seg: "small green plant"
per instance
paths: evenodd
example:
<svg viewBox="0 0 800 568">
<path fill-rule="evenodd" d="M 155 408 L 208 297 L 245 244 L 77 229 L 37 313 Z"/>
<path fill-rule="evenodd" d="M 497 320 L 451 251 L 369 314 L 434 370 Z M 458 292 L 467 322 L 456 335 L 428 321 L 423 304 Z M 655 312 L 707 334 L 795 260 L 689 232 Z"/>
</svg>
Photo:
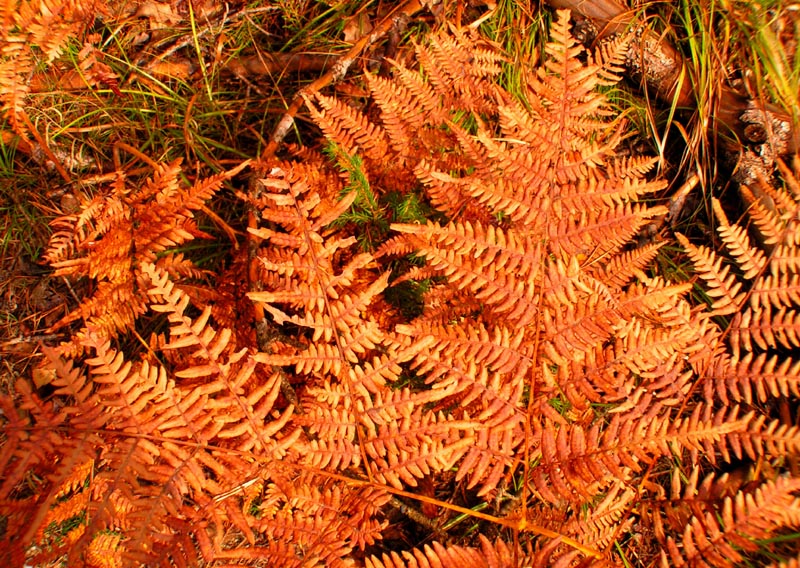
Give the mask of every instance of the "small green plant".
<svg viewBox="0 0 800 568">
<path fill-rule="evenodd" d="M 388 233 L 390 221 L 387 217 L 385 210 L 372 188 L 364 168 L 363 161 L 359 156 L 346 153 L 334 143 L 329 143 L 323 152 L 339 167 L 343 174 L 347 176 L 347 182 L 342 192 L 343 194 L 356 193 L 356 197 L 349 210 L 335 221 L 334 226 L 341 227 L 348 224 L 352 224 L 356 226 L 355 234 L 362 251 L 372 251 L 385 240 Z"/>
</svg>

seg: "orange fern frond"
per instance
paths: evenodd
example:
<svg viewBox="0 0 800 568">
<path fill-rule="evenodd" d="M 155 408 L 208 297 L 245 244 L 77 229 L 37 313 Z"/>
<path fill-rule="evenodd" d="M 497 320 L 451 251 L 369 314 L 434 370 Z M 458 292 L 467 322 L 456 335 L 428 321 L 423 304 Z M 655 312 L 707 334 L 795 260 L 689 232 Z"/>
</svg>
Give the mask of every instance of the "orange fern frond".
<svg viewBox="0 0 800 568">
<path fill-rule="evenodd" d="M 403 568 L 407 566 L 418 566 L 422 567 L 445 566 L 456 568 L 511 568 L 524 561 L 517 555 L 521 554 L 500 540 L 493 544 L 485 536 L 480 535 L 480 548 L 467 548 L 459 546 L 452 546 L 446 547 L 437 542 L 425 546 L 422 550 L 417 549 L 399 554 L 395 552 L 388 554 L 384 553 L 380 559 L 374 556 L 367 558 L 366 563 L 367 568 Z"/>
<path fill-rule="evenodd" d="M 707 282 L 709 288 L 707 294 L 714 299 L 711 307 L 716 315 L 726 315 L 737 312 L 747 295 L 741 291 L 742 285 L 730 271 L 730 265 L 723 266 L 723 259 L 719 258 L 712 250 L 706 247 L 692 245 L 688 239 L 680 234 L 676 234 L 678 240 L 684 247 L 695 265 L 700 277 Z"/>
<path fill-rule="evenodd" d="M 764 483 L 750 494 L 737 494 L 736 498 L 726 498 L 721 519 L 710 513 L 692 517 L 680 542 L 668 539 L 667 546 L 671 565 L 682 566 L 698 563 L 709 566 L 727 567 L 744 560 L 743 552 L 759 550 L 756 540 L 763 539 L 781 527 L 797 527 L 800 523 L 800 499 L 794 495 L 800 488 L 800 481 L 779 478 L 775 481 Z"/>
<path fill-rule="evenodd" d="M 131 328 L 135 320 L 145 312 L 148 299 L 142 291 L 144 287 L 141 267 L 146 263 L 155 263 L 174 274 L 195 275 L 197 270 L 181 255 L 163 254 L 168 250 L 195 238 L 207 236 L 196 228 L 192 214 L 217 192 L 224 182 L 246 167 L 247 162 L 231 170 L 199 181 L 189 188 L 180 187 L 180 160 L 166 166 L 159 166 L 153 176 L 135 191 L 130 190 L 123 175 L 118 176 L 113 185 L 113 193 L 101 201 L 93 199 L 81 214 L 63 217 L 55 222 L 58 228 L 44 257 L 54 266 L 58 275 L 92 278 L 97 281 L 95 293 L 84 300 L 78 308 L 55 324 L 56 329 L 82 319 L 98 333 L 110 338 L 123 330 Z"/>
<path fill-rule="evenodd" d="M 250 214 L 250 245 L 221 274 L 200 270 L 175 247 L 204 235 L 192 217 L 239 168 L 184 186 L 178 162 L 157 167 L 151 179 L 139 185 L 119 174 L 106 195 L 84 201 L 82 211 L 57 220 L 47 258 L 62 276 L 92 278 L 95 292 L 57 326 L 87 320 L 68 345 L 44 351 L 49 384 L 37 391 L 26 379 L 0 398 L 0 513 L 8 528 L 0 534 L 0 562 L 105 565 L 446 566 L 611 566 L 623 563 L 728 565 L 769 548 L 774 537 L 800 521 L 796 470 L 800 430 L 787 416 L 800 394 L 795 349 L 800 348 L 796 220 L 800 181 L 784 166 L 785 188 L 752 187 L 749 229 L 729 221 L 723 203 L 712 202 L 725 250 L 713 250 L 677 236 L 714 303 L 693 305 L 692 283 L 667 279 L 654 260 L 672 249 L 643 235 L 666 208 L 641 202 L 667 186 L 652 176 L 653 158 L 617 156 L 627 130 L 599 88 L 613 85 L 626 49 L 624 39 L 588 54 L 570 34 L 568 13 L 559 12 L 536 77 L 523 74 L 525 104 L 498 85 L 503 54 L 471 30 L 452 29 L 415 46 L 415 63 L 392 62 L 393 74 L 365 78 L 374 105 L 369 111 L 321 94 L 308 95 L 309 112 L 329 141 L 328 160 L 312 150 L 297 151 L 291 160 L 265 163 L 242 198 Z M 127 328 L 149 351 L 127 354 Z M 414 217 L 398 198 L 430 213 Z M 435 538 L 459 540 L 449 545 L 420 545 Z M 380 237 L 363 246 L 373 222 Z M 366 194 L 371 220 L 362 222 Z"/>
<path fill-rule="evenodd" d="M 764 353 L 757 355 L 748 352 L 741 359 L 722 357 L 717 359 L 714 366 L 704 374 L 707 401 L 716 396 L 725 404 L 729 404 L 729 400 L 751 404 L 757 401 L 766 402 L 769 397 L 800 397 L 800 363 L 790 358 L 780 358 L 776 355 L 768 356 Z"/>
</svg>

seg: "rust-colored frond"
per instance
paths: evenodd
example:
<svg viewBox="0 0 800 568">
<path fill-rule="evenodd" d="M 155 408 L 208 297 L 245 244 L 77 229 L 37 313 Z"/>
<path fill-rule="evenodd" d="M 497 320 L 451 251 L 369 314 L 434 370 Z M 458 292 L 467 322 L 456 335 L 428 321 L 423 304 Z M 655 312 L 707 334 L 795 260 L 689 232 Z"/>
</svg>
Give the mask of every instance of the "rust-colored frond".
<svg viewBox="0 0 800 568">
<path fill-rule="evenodd" d="M 166 274 L 160 273 L 151 265 L 145 265 L 142 270 L 153 282 L 148 294 L 156 300 L 150 306 L 155 312 L 167 313 L 171 324 L 170 341 L 163 349 L 186 349 L 196 364 L 187 368 L 174 371 L 175 378 L 195 380 L 201 378 L 208 382 L 201 387 L 203 393 L 218 394 L 215 401 L 218 408 L 224 408 L 225 422 L 213 426 L 214 435 L 232 445 L 240 451 L 253 451 L 257 453 L 275 451 L 280 454 L 285 448 L 270 438 L 283 429 L 289 421 L 294 409 L 290 406 L 279 416 L 274 416 L 267 427 L 264 422 L 272 411 L 280 389 L 280 376 L 273 372 L 267 380 L 257 381 L 255 358 L 246 354 L 246 348 L 236 351 L 228 347 L 232 331 L 224 328 L 218 334 L 208 323 L 211 308 L 206 308 L 198 318 L 192 320 L 183 313 L 189 302 L 188 296 L 175 287 Z"/>
<path fill-rule="evenodd" d="M 112 186 L 112 194 L 88 202 L 81 214 L 66 216 L 55 221 L 57 230 L 44 257 L 57 269 L 55 274 L 74 277 L 87 277 L 96 281 L 94 294 L 86 298 L 76 309 L 54 325 L 56 329 L 81 319 L 97 333 L 109 339 L 121 331 L 131 328 L 135 320 L 144 313 L 148 301 L 141 271 L 143 264 L 157 262 L 161 268 L 176 275 L 193 276 L 198 272 L 182 255 L 163 254 L 168 250 L 195 238 L 208 236 L 197 229 L 192 215 L 229 179 L 246 167 L 247 162 L 229 171 L 201 180 L 189 187 L 183 187 L 180 181 L 180 160 L 167 165 L 159 165 L 151 178 L 138 188 L 133 188 L 123 174 L 119 174 Z"/>
<path fill-rule="evenodd" d="M 418 84 L 412 83 L 413 79 L 407 78 L 410 87 L 417 87 L 413 90 L 400 83 L 366 73 L 365 77 L 369 86 L 371 94 L 381 111 L 382 124 L 395 152 L 401 155 L 413 144 L 420 144 L 419 136 L 434 119 L 441 121 L 446 120 L 446 116 L 432 116 L 432 112 L 441 108 L 434 93 L 430 91 L 428 85 L 418 80 Z"/>
<path fill-rule="evenodd" d="M 374 555 L 366 559 L 366 568 L 404 568 L 410 566 L 422 568 L 433 568 L 439 566 L 445 566 L 455 568 L 511 568 L 521 565 L 525 561 L 519 557 L 520 553 L 500 540 L 493 544 L 485 536 L 480 535 L 480 548 L 467 548 L 459 546 L 452 546 L 446 547 L 437 542 L 420 549 L 399 553 L 393 552 L 389 554 L 384 553 L 380 559 Z"/>
<path fill-rule="evenodd" d="M 773 482 L 766 482 L 750 493 L 739 492 L 735 497 L 726 497 L 721 519 L 710 513 L 692 517 L 688 524 L 681 540 L 676 541 L 671 538 L 667 541 L 670 565 L 676 566 L 697 565 L 720 567 L 728 567 L 744 560 L 744 553 L 759 550 L 758 540 L 763 539 L 783 527 L 797 527 L 800 523 L 800 499 L 794 495 L 800 488 L 800 482 L 795 479 L 778 478 Z"/>
<path fill-rule="evenodd" d="M 787 560 L 774 562 L 768 565 L 767 568 L 800 568 L 800 555 L 795 557 Z"/>
<path fill-rule="evenodd" d="M 771 252 L 769 266 L 771 271 L 775 275 L 786 273 L 800 273 L 800 254 L 795 246 L 783 245 L 779 245 Z"/>
<path fill-rule="evenodd" d="M 724 404 L 729 404 L 729 400 L 751 404 L 756 401 L 765 402 L 770 398 L 800 396 L 800 363 L 790 358 L 783 358 L 776 355 L 768 356 L 764 353 L 757 355 L 748 352 L 741 360 L 719 357 L 712 368 L 707 371 L 704 377 L 707 400 L 716 395 Z"/>
<path fill-rule="evenodd" d="M 498 75 L 501 70 L 499 63 L 503 58 L 498 50 L 489 48 L 488 43 L 473 30 L 465 28 L 461 29 L 452 28 L 451 34 L 440 34 L 432 37 L 430 43 L 416 45 L 417 60 L 428 74 L 428 80 L 439 96 L 444 98 L 448 107 L 454 110 L 461 109 L 476 113 L 490 112 L 496 103 L 497 88 L 491 78 Z"/>
<path fill-rule="evenodd" d="M 122 535 L 113 533 L 97 534 L 87 548 L 86 557 L 89 565 L 98 568 L 122 568 L 124 565 L 120 558 L 121 544 L 123 540 Z"/>
<path fill-rule="evenodd" d="M 593 543 L 597 548 L 604 549 L 614 540 L 619 532 L 626 530 L 634 521 L 631 509 L 636 496 L 634 491 L 622 484 L 617 484 L 608 491 L 602 501 L 596 505 L 578 513 L 566 523 L 562 530 L 564 534 L 572 535 L 582 542 Z"/>
<path fill-rule="evenodd" d="M 745 188 L 744 195 L 753 201 L 748 213 L 757 229 L 757 246 L 752 246 L 744 228 L 729 224 L 719 202 L 713 204 L 721 225 L 719 231 L 742 275 L 743 282 L 753 280 L 749 292 L 749 305 L 734 315 L 728 331 L 734 356 L 738 358 L 743 350 L 745 360 L 749 352 L 800 348 L 800 296 L 797 292 L 798 284 L 797 276 L 800 265 L 800 244 L 797 239 L 794 219 L 800 207 L 795 173 L 781 162 L 780 167 L 786 187 L 775 187 L 762 180 L 758 185 L 758 195 Z M 743 283 L 733 284 L 733 276 L 728 276 L 728 285 L 737 288 Z"/>
<path fill-rule="evenodd" d="M 254 529 L 268 538 L 261 547 L 249 548 L 242 547 L 238 550 L 223 551 L 219 558 L 224 558 L 231 553 L 270 560 L 276 565 L 297 567 L 310 566 L 353 566 L 348 557 L 355 547 L 362 549 L 380 539 L 380 532 L 385 525 L 375 519 L 376 513 L 389 500 L 389 495 L 383 491 L 367 487 L 355 487 L 334 483 L 310 474 L 304 474 L 299 477 L 278 479 L 264 488 L 262 501 L 257 506 L 259 513 Z"/>
<path fill-rule="evenodd" d="M 395 81 L 375 82 L 375 87 L 371 87 L 377 100 L 383 98 L 387 103 L 394 92 L 401 97 L 399 98 L 408 102 L 409 109 L 399 109 L 403 114 L 403 120 L 407 121 L 409 126 L 419 125 L 421 127 L 427 127 L 433 122 L 444 122 L 447 118 L 447 107 L 429 83 L 425 81 L 418 71 L 409 69 L 395 62 L 394 75 Z M 370 76 L 367 80 L 372 86 L 374 77 Z"/>
<path fill-rule="evenodd" d="M 477 424 L 467 421 L 454 421 L 440 412 L 438 415 L 430 411 L 423 411 L 420 405 L 411 413 L 405 412 L 404 420 L 398 420 L 399 416 L 388 415 L 386 419 L 376 423 L 375 428 L 364 440 L 364 446 L 373 470 L 373 475 L 383 483 L 402 489 L 406 485 L 416 487 L 419 479 L 434 472 L 447 471 L 464 455 L 466 446 L 471 445 L 472 441 L 466 432 L 474 429 Z M 403 408 L 393 404 L 392 409 Z M 383 407 L 384 413 L 388 407 Z"/>
<path fill-rule="evenodd" d="M 741 306 L 746 296 L 741 290 L 742 285 L 731 271 L 729 265 L 723 265 L 723 259 L 719 257 L 708 247 L 692 245 L 684 235 L 676 234 L 678 240 L 685 249 L 694 263 L 697 271 L 702 279 L 706 281 L 708 288 L 707 294 L 714 299 L 711 307 L 716 315 L 725 315 L 735 313 Z"/>
<path fill-rule="evenodd" d="M 651 243 L 616 255 L 608 259 L 598 259 L 590 263 L 587 270 L 595 278 L 605 283 L 610 288 L 622 288 L 627 284 L 646 266 L 655 258 L 659 250 L 665 243 Z"/>
<path fill-rule="evenodd" d="M 28 41 L 39 48 L 44 54 L 48 63 L 53 61 L 65 44 L 70 35 L 75 34 L 93 21 L 98 9 L 102 7 L 101 3 L 92 1 L 66 2 L 58 0 L 46 0 L 38 2 L 21 2 L 15 19 L 17 24 L 28 34 Z"/>
<path fill-rule="evenodd" d="M 770 307 L 777 309 L 800 305 L 800 274 L 789 270 L 785 270 L 778 274 L 773 273 L 765 275 L 757 280 L 750 293 L 750 306 L 754 310 Z"/>
<path fill-rule="evenodd" d="M 800 346 L 800 312 L 794 309 L 789 310 L 785 308 L 775 309 L 769 307 L 753 310 L 749 308 L 742 314 L 737 314 L 730 326 L 730 340 L 735 353 L 738 354 L 740 349 L 747 351 L 752 351 L 757 347 L 764 350 L 775 349 L 779 347 L 790 349 Z"/>
<path fill-rule="evenodd" d="M 287 322 L 312 330 L 312 341 L 322 340 L 331 347 L 316 346 L 317 353 L 332 355 L 335 349 L 342 364 L 357 362 L 360 355 L 380 344 L 382 335 L 374 319 L 368 316 L 372 301 L 388 286 L 388 272 L 361 287 L 357 286 L 373 259 L 369 253 L 353 255 L 348 262 L 339 265 L 339 260 L 356 242 L 355 238 L 339 238 L 326 242 L 323 229 L 345 211 L 355 196 L 344 197 L 344 206 L 330 195 L 326 198 L 319 197 L 320 186 L 310 186 L 296 177 L 304 172 L 292 166 L 286 171 L 276 168 L 264 184 L 275 192 L 264 193 L 259 203 L 262 217 L 282 225 L 283 231 L 261 228 L 251 232 L 270 242 L 272 247 L 262 249 L 259 258 L 265 278 L 272 289 L 249 293 L 249 297 L 262 305 L 279 326 Z M 331 360 L 325 367 L 330 369 L 337 364 Z M 291 310 L 276 307 L 286 303 Z M 333 194 L 330 187 L 323 190 Z"/>
<path fill-rule="evenodd" d="M 500 86 L 502 53 L 469 28 L 429 33 L 386 72 L 363 79 L 368 102 L 306 92 L 309 112 L 329 141 L 324 153 L 299 149 L 287 160 L 263 159 L 247 190 L 238 193 L 248 214 L 247 243 L 224 269 L 198 268 L 181 251 L 189 240 L 206 237 L 193 216 L 242 167 L 188 184 L 179 162 L 155 165 L 149 181 L 119 174 L 76 212 L 56 220 L 47 258 L 59 276 L 89 279 L 91 293 L 54 328 L 85 320 L 61 348 L 44 348 L 36 382 L 21 378 L 0 395 L 0 564 L 121 566 L 487 566 L 731 565 L 780 552 L 776 537 L 800 524 L 798 465 L 800 430 L 792 416 L 800 391 L 800 252 L 796 228 L 800 185 L 793 171 L 782 165 L 783 189 L 762 181 L 746 190 L 748 224 L 724 202 L 711 201 L 719 236 L 704 247 L 677 236 L 698 277 L 688 283 L 671 267 L 676 241 L 667 229 L 653 235 L 667 209 L 653 204 L 666 183 L 654 178 L 654 160 L 620 151 L 628 125 L 615 117 L 607 95 L 625 53 L 625 38 L 588 53 L 571 37 L 567 12 L 558 12 L 540 69 L 521 74 L 520 99 Z M 54 0 L 20 14 L 36 35 Z M 15 72 L 11 60 L 34 66 L 37 57 L 0 58 L 0 82 Z M 25 87 L 2 101 L 24 113 Z M 690 293 L 697 282 L 707 290 L 709 306 Z M 8 29 L 6 44 L 24 32 Z"/>
<path fill-rule="evenodd" d="M 316 93 L 314 101 L 306 100 L 312 116 L 328 138 L 343 148 L 346 153 L 353 154 L 358 153 L 376 161 L 382 159 L 386 156 L 389 146 L 387 135 L 381 127 L 372 123 L 359 111 L 336 99 Z M 318 110 L 315 105 L 319 106 Z"/>
<path fill-rule="evenodd" d="M 533 91 L 537 97 L 534 108 L 544 116 L 560 116 L 564 127 L 555 142 L 565 154 L 575 150 L 575 140 L 583 140 L 587 133 L 598 129 L 598 119 L 608 113 L 606 97 L 596 91 L 601 82 L 607 83 L 617 62 L 617 57 L 611 57 L 608 62 L 582 64 L 579 57 L 585 50 L 571 35 L 569 29 L 570 11 L 559 11 L 556 20 L 551 28 L 551 41 L 545 46 L 546 58 L 544 67 L 538 70 L 537 81 L 532 84 Z M 605 74 L 599 74 L 606 64 Z M 598 59 L 603 59 L 603 54 L 599 54 Z"/>
<path fill-rule="evenodd" d="M 745 229 L 730 224 L 718 200 L 712 199 L 713 209 L 720 224 L 718 231 L 723 241 L 736 262 L 744 278 L 749 280 L 762 273 L 766 263 L 765 255 L 761 250 L 750 245 L 750 240 L 747 235 Z"/>
<path fill-rule="evenodd" d="M 380 121 L 369 120 L 365 113 L 336 99 L 317 94 L 306 101 L 312 115 L 330 141 L 350 156 L 358 154 L 364 163 L 364 170 L 379 193 L 394 191 L 406 193 L 415 182 L 415 169 L 422 160 L 436 156 L 436 169 L 444 171 L 460 169 L 474 165 L 455 153 L 439 151 L 443 148 L 454 146 L 466 114 L 477 117 L 481 113 L 493 114 L 496 110 L 497 98 L 500 92 L 492 80 L 500 71 L 499 62 L 503 57 L 472 32 L 453 29 L 453 35 L 441 34 L 432 36 L 428 43 L 416 45 L 417 62 L 422 69 L 413 71 L 397 62 L 394 80 L 369 75 L 366 80 L 380 115 Z"/>
<path fill-rule="evenodd" d="M 419 339 L 429 334 L 431 339 L 423 354 L 417 356 L 417 362 L 427 361 L 418 367 L 416 371 L 425 373 L 432 379 L 450 370 L 449 363 L 456 361 L 474 362 L 477 366 L 516 377 L 526 375 L 532 364 L 532 351 L 530 343 L 524 343 L 525 335 L 523 328 L 514 329 L 499 325 L 490 330 L 478 320 L 473 328 L 464 329 L 458 326 L 436 325 L 432 327 L 418 329 L 408 325 L 399 325 L 396 329 L 398 334 Z M 435 367 L 437 360 L 443 363 Z"/>
<path fill-rule="evenodd" d="M 426 337 L 417 342 L 395 341 L 387 330 L 381 328 L 376 310 L 380 295 L 388 284 L 388 273 L 376 273 L 372 254 L 350 254 L 355 238 L 328 238 L 325 228 L 347 209 L 336 200 L 338 187 L 306 182 L 302 169 L 292 163 L 275 167 L 263 184 L 265 189 L 257 203 L 263 217 L 280 227 L 254 229 L 253 233 L 271 243 L 257 254 L 262 269 L 261 291 L 249 293 L 250 298 L 263 305 L 277 327 L 292 323 L 300 333 L 289 341 L 293 348 L 255 356 L 260 362 L 292 368 L 306 383 L 300 398 L 303 413 L 293 421 L 309 434 L 293 447 L 294 460 L 308 467 L 337 471 L 360 469 L 371 479 L 400 488 L 416 485 L 418 479 L 432 472 L 440 472 L 452 467 L 472 441 L 465 433 L 474 424 L 423 408 L 443 396 L 433 391 L 418 394 L 409 390 L 393 391 L 390 384 L 398 381 L 403 369 L 399 366 L 424 350 L 432 342 Z M 340 551 L 343 556 L 349 549 L 344 547 Z"/>
<path fill-rule="evenodd" d="M 667 212 L 660 208 L 649 208 L 642 206 L 621 205 L 596 212 L 591 210 L 583 212 L 580 216 L 563 218 L 558 223 L 550 227 L 550 245 L 553 250 L 570 255 L 591 254 L 597 258 L 616 253 L 636 235 L 649 219 Z"/>
<path fill-rule="evenodd" d="M 745 431 L 735 433 L 723 440 L 718 446 L 719 452 L 726 462 L 731 462 L 732 456 L 738 459 L 748 458 L 754 460 L 765 456 L 777 457 L 797 453 L 800 449 L 800 427 L 788 425 L 777 420 L 770 421 L 763 415 L 754 418 L 754 412 L 742 419 L 749 423 Z M 713 454 L 707 457 L 714 463 L 715 459 Z"/>
<path fill-rule="evenodd" d="M 760 199 L 762 192 L 754 193 L 751 189 L 746 186 L 741 186 L 740 191 L 744 200 L 748 205 L 748 216 L 750 217 L 760 233 L 763 244 L 770 246 L 783 244 L 783 233 L 784 225 L 778 212 L 768 201 Z"/>
<path fill-rule="evenodd" d="M 35 62 L 33 55 L 22 38 L 5 38 L 0 51 L 0 101 L 2 101 L 2 110 L 10 125 L 17 134 L 25 135 L 27 128 L 22 121 L 21 117 L 24 112 L 26 98 L 29 92 L 29 84 L 27 77 L 33 69 Z"/>
<path fill-rule="evenodd" d="M 129 360 L 90 327 L 84 337 L 88 374 L 60 359 L 55 351 L 48 351 L 56 396 L 68 406 L 56 413 L 52 405 L 43 403 L 21 383 L 18 391 L 22 396 L 20 409 L 29 414 L 28 426 L 20 423 L 20 432 L 43 432 L 4 444 L 3 472 L 5 499 L 17 499 L 20 480 L 16 472 L 23 451 L 28 472 L 40 467 L 43 484 L 39 517 L 8 519 L 16 535 L 41 547 L 37 562 L 69 554 L 71 558 L 106 553 L 105 562 L 124 567 L 136 563 L 155 564 L 164 558 L 191 565 L 196 563 L 195 548 L 183 523 L 196 523 L 204 517 L 226 526 L 231 523 L 253 536 L 254 516 L 229 508 L 229 499 L 216 500 L 243 481 L 227 473 L 229 468 L 251 477 L 262 465 L 279 460 L 303 431 L 286 426 L 292 415 L 292 406 L 276 407 L 281 379 L 279 372 L 264 372 L 250 353 L 233 348 L 231 329 L 214 330 L 209 321 L 209 308 L 193 319 L 185 315 L 189 297 L 170 281 L 168 273 L 147 262 L 141 268 L 154 312 L 167 314 L 171 327 L 171 340 L 163 349 L 182 352 L 189 365 L 172 369 L 140 360 Z M 56 541 L 49 531 L 77 523 L 81 531 L 71 531 L 69 539 Z M 67 427 L 81 435 L 62 440 L 56 432 Z M 17 414 L 4 407 L 8 420 Z M 25 449 L 30 440 L 36 446 Z"/>
<path fill-rule="evenodd" d="M 513 232 L 490 226 L 485 228 L 479 224 L 452 224 L 445 227 L 430 223 L 424 226 L 392 224 L 394 230 L 409 235 L 408 244 L 427 258 L 430 266 L 447 277 L 450 283 L 460 289 L 468 289 L 475 297 L 493 308 L 497 314 L 502 314 L 521 327 L 534 319 L 536 302 L 534 287 L 523 282 L 534 283 L 541 264 L 541 251 L 535 243 Z"/>
<path fill-rule="evenodd" d="M 16 387 L 18 401 L 4 395 L 0 402 L 3 413 L 4 442 L 0 456 L 0 469 L 2 481 L 0 485 L 0 504 L 7 527 L 0 539 L 0 558 L 10 566 L 24 565 L 26 542 L 47 542 L 49 550 L 40 550 L 40 556 L 43 560 L 56 558 L 68 551 L 73 541 L 59 541 L 46 531 L 49 527 L 72 522 L 76 515 L 84 515 L 90 492 L 84 486 L 95 464 L 93 446 L 99 437 L 89 432 L 81 439 L 75 439 L 59 433 L 70 421 L 69 412 L 57 411 L 53 404 L 41 400 L 24 381 L 19 381 Z"/>
<path fill-rule="evenodd" d="M 514 221 L 533 222 L 542 205 L 533 192 L 537 184 L 524 189 L 513 183 L 513 177 L 507 180 L 489 176 L 483 177 L 476 176 L 456 177 L 439 169 L 437 165 L 422 160 L 415 170 L 416 175 L 425 186 L 432 204 L 436 209 L 449 216 L 455 217 L 463 214 L 468 218 L 483 222 L 490 222 L 492 212 L 499 211 L 511 217 Z"/>
<path fill-rule="evenodd" d="M 661 418 L 625 419 L 616 414 L 604 431 L 596 424 L 587 430 L 576 424 L 558 427 L 546 423 L 542 424 L 537 435 L 536 452 L 542 463 L 532 471 L 532 480 L 539 493 L 550 502 L 557 503 L 562 499 L 581 504 L 615 480 L 626 483 L 633 472 L 639 471 L 643 464 L 649 464 L 659 457 L 681 452 L 684 448 L 695 454 L 700 450 L 713 450 L 720 439 L 727 439 L 729 435 L 744 432 L 747 428 L 748 419 L 736 420 L 723 411 L 714 416 L 709 408 L 703 413 L 699 407 L 690 417 L 674 421 L 666 411 Z"/>
</svg>

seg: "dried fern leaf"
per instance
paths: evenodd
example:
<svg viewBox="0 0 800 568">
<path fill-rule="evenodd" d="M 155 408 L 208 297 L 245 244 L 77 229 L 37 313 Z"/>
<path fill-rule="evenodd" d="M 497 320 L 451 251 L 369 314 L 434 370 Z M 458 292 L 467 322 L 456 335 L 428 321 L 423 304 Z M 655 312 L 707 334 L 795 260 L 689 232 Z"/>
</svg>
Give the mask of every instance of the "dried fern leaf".
<svg viewBox="0 0 800 568">
<path fill-rule="evenodd" d="M 799 481 L 780 478 L 775 481 L 764 483 L 749 495 L 739 491 L 735 498 L 727 498 L 724 505 L 721 520 L 710 513 L 691 519 L 681 541 L 669 539 L 667 543 L 671 565 L 684 566 L 688 564 L 727 567 L 744 560 L 743 552 L 758 550 L 757 540 L 764 538 L 779 527 L 788 526 L 796 527 L 800 522 L 800 500 L 792 494 L 800 488 Z"/>
<path fill-rule="evenodd" d="M 365 560 L 367 568 L 404 568 L 408 566 L 423 568 L 432 568 L 438 566 L 479 568 L 501 568 L 518 566 L 517 553 L 501 540 L 493 544 L 484 536 L 480 535 L 480 548 L 467 548 L 459 546 L 452 546 L 446 547 L 437 542 L 426 546 L 422 549 L 416 549 L 399 554 L 396 552 L 384 553 L 380 559 L 373 555 Z"/>
<path fill-rule="evenodd" d="M 730 266 L 723 266 L 723 260 L 717 256 L 714 252 L 706 247 L 692 245 L 685 236 L 678 234 L 676 236 L 691 258 L 700 277 L 706 281 L 708 287 L 707 294 L 714 300 L 711 306 L 715 315 L 726 315 L 734 313 L 740 308 L 746 296 L 745 292 L 741 292 L 742 285 L 730 271 Z"/>
</svg>

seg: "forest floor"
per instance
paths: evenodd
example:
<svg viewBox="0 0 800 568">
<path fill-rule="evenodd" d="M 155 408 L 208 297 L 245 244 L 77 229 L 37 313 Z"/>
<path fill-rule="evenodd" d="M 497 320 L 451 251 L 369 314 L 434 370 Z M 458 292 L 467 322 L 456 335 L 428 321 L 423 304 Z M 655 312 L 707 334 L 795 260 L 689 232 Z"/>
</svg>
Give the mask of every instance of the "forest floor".
<svg viewBox="0 0 800 568">
<path fill-rule="evenodd" d="M 70 325 L 62 321 L 92 290 L 93 282 L 59 277 L 43 258 L 52 234 L 54 219 L 79 213 L 121 171 L 132 177 L 149 171 L 154 164 L 181 159 L 189 183 L 272 153 L 280 155 L 297 146 L 323 147 L 322 137 L 297 99 L 299 92 L 321 91 L 361 105 L 367 95 L 363 74 L 409 58 L 415 41 L 422 42 L 431 31 L 447 25 L 474 27 L 505 50 L 503 85 L 510 93 L 518 92 L 524 72 L 539 61 L 552 15 L 550 8 L 511 0 L 430 3 L 429 10 L 408 2 L 283 0 L 275 2 L 151 1 L 108 3 L 108 9 L 49 60 L 42 52 L 29 73 L 29 91 L 20 104 L 24 127 L 8 121 L 0 127 L 0 391 L 8 392 L 18 377 L 32 377 L 37 386 L 46 385 L 50 376 L 39 371 L 43 345 L 54 345 L 69 337 Z M 672 44 L 684 63 L 670 86 L 648 91 L 634 72 L 615 88 L 613 98 L 618 111 L 636 127 L 623 146 L 632 154 L 657 155 L 659 175 L 670 183 L 655 199 L 671 208 L 670 229 L 715 241 L 710 201 L 712 195 L 739 206 L 736 156 L 762 156 L 750 140 L 737 140 L 718 117 L 720 104 L 731 93 L 772 109 L 798 128 L 800 81 L 800 11 L 797 5 L 768 0 L 761 2 L 676 0 L 632 9 L 626 14 Z M 198 215 L 198 228 L 211 237 L 175 251 L 189 256 L 200 269 L 214 271 L 230 261 L 231 242 L 245 243 L 247 212 L 228 185 Z M 696 281 L 689 257 L 677 247 L 664 247 L 656 261 L 676 281 Z M 575 18 L 591 44 L 602 30 L 584 18 Z M 345 76 L 329 76 L 348 53 L 357 53 Z M 287 111 L 295 115 L 294 127 L 283 136 L 275 136 Z M 765 158 L 768 174 L 776 158 L 792 159 L 794 153 L 778 150 Z M 380 28 L 400 11 L 400 23 Z M 382 32 L 374 43 L 363 45 L 376 30 Z M 761 146 L 770 132 L 753 136 Z"/>
</svg>

